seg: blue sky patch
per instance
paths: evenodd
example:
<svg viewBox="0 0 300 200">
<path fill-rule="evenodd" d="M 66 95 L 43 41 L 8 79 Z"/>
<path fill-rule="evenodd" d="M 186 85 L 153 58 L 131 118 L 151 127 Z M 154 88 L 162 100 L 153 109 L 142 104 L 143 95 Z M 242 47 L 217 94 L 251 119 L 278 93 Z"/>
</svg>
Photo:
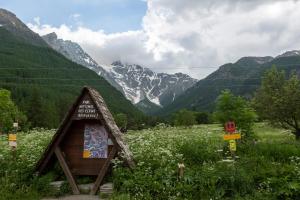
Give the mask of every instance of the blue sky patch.
<svg viewBox="0 0 300 200">
<path fill-rule="evenodd" d="M 95 30 L 103 29 L 107 33 L 122 32 L 130 30 L 136 30 L 141 29 L 142 20 L 147 10 L 147 2 L 140 0 L 25 0 L 0 0 L 0 7 L 11 11 L 17 15 L 20 19 L 26 23 L 33 23 L 33 19 L 36 17 L 40 17 L 41 24 L 48 24 L 54 26 L 60 26 L 62 23 L 75 28 L 80 25 Z"/>
</svg>

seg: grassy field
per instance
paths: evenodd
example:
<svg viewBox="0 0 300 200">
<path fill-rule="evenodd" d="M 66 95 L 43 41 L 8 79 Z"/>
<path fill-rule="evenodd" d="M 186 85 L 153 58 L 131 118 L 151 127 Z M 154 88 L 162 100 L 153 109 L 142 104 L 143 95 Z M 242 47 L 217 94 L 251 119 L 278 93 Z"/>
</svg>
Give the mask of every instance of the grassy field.
<svg viewBox="0 0 300 200">
<path fill-rule="evenodd" d="M 114 159 L 113 180 L 115 187 L 115 193 L 112 198 L 117 199 L 300 199 L 300 143 L 296 142 L 292 134 L 285 130 L 272 128 L 266 124 L 260 123 L 255 125 L 255 141 L 241 142 L 237 143 L 237 160 L 232 163 L 228 149 L 228 143 L 223 141 L 222 136 L 223 132 L 221 125 L 201 125 L 190 128 L 178 127 L 167 127 L 162 125 L 152 129 L 137 131 L 129 131 L 125 136 L 137 162 L 137 167 L 132 171 L 123 166 L 122 161 Z M 35 130 L 28 133 L 18 133 L 18 147 L 15 160 L 7 144 L 7 136 L 0 136 L 0 199 L 38 199 L 43 196 L 56 195 L 61 195 L 69 191 L 67 185 L 58 193 L 53 192 L 48 185 L 53 179 L 64 177 L 58 167 L 45 176 L 39 178 L 32 175 L 34 166 L 53 134 L 54 130 Z M 185 172 L 183 178 L 179 179 L 177 175 L 177 166 L 179 162 L 183 162 L 185 166 Z"/>
<path fill-rule="evenodd" d="M 203 125 L 190 128 L 168 127 L 162 127 L 155 129 L 130 132 L 126 135 L 127 140 L 136 159 L 138 161 L 137 168 L 133 171 L 128 170 L 120 165 L 115 168 L 114 179 L 115 185 L 119 193 L 123 193 L 121 200 L 129 196 L 135 199 L 295 199 L 300 198 L 300 174 L 299 170 L 300 164 L 300 143 L 294 140 L 294 136 L 285 130 L 272 128 L 266 124 L 260 123 L 255 126 L 256 140 L 237 144 L 237 155 L 240 158 L 233 162 L 227 161 L 230 154 L 228 150 L 228 143 L 223 141 L 222 136 L 222 128 L 218 125 Z M 185 173 L 183 179 L 179 180 L 177 177 L 177 164 L 182 161 L 185 165 Z"/>
</svg>

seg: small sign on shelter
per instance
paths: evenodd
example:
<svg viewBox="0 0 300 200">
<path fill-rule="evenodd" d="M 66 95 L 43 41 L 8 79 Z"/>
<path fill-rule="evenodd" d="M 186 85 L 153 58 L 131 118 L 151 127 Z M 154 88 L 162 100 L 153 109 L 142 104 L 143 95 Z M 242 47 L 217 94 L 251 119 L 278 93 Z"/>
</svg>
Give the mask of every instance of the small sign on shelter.
<svg viewBox="0 0 300 200">
<path fill-rule="evenodd" d="M 135 164 L 133 160 L 132 155 L 122 138 L 122 134 L 116 124 L 101 95 L 95 90 L 88 87 L 84 87 L 80 95 L 69 111 L 40 160 L 37 164 L 36 169 L 39 174 L 43 173 L 53 165 L 55 160 L 57 159 L 66 176 L 74 194 L 80 194 L 79 190 L 75 180 L 74 175 L 86 175 L 90 176 L 93 175 L 97 176 L 96 180 L 90 194 L 96 194 L 103 179 L 108 169 L 112 159 L 116 156 L 118 152 L 122 151 L 126 161 L 129 167 L 134 167 Z"/>
</svg>

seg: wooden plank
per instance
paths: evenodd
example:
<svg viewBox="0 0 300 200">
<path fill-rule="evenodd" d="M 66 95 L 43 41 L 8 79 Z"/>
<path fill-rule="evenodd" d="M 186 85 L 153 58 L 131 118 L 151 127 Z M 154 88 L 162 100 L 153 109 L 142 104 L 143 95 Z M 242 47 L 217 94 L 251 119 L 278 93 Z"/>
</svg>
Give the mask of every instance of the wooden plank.
<svg viewBox="0 0 300 200">
<path fill-rule="evenodd" d="M 111 161 L 114 157 L 117 152 L 117 149 L 115 148 L 113 148 L 108 157 L 105 163 L 102 167 L 98 176 L 90 193 L 91 195 L 95 195 L 96 194 L 99 187 L 109 167 Z"/>
<path fill-rule="evenodd" d="M 42 158 L 39 161 L 37 167 L 37 171 L 38 169 L 39 173 L 42 173 L 47 165 L 53 154 L 64 136 L 72 123 L 72 120 L 69 120 L 66 125 L 60 125 L 62 126 L 60 127 L 65 126 L 60 134 L 57 133 L 62 130 L 58 130 L 58 131 L 54 136 L 54 137 L 44 153 Z M 65 123 L 64 121 L 63 124 Z"/>
<path fill-rule="evenodd" d="M 86 120 L 81 121 L 78 121 L 78 123 L 72 125 L 70 129 L 69 128 L 69 132 L 64 139 L 61 144 L 61 149 L 65 154 L 66 160 L 68 164 L 70 170 L 73 175 L 93 175 L 98 176 L 102 167 L 105 163 L 107 159 L 108 158 L 83 158 L 84 132 L 84 126 L 87 124 L 94 124 L 99 123 L 96 119 L 91 122 L 90 122 Z M 112 147 L 112 146 L 108 146 L 108 157 Z"/>
<path fill-rule="evenodd" d="M 42 173 L 48 164 L 54 153 L 55 149 L 60 143 L 62 139 L 65 135 L 73 121 L 72 118 L 72 117 L 74 114 L 76 108 L 83 96 L 84 96 L 86 88 L 84 88 L 81 92 L 81 93 L 76 100 L 72 105 L 69 110 L 67 114 L 65 115 L 63 120 L 59 127 L 59 128 L 53 137 L 50 143 L 44 153 L 42 157 L 38 162 L 36 166 L 36 170 L 40 173 Z"/>
<path fill-rule="evenodd" d="M 60 165 L 62 168 L 72 189 L 73 193 L 73 194 L 77 195 L 81 193 L 80 192 L 73 176 L 65 160 L 59 147 L 56 147 L 55 152 L 56 155 L 60 164 Z"/>
<path fill-rule="evenodd" d="M 241 134 L 226 134 L 223 136 L 224 140 L 230 140 L 241 139 Z"/>
</svg>

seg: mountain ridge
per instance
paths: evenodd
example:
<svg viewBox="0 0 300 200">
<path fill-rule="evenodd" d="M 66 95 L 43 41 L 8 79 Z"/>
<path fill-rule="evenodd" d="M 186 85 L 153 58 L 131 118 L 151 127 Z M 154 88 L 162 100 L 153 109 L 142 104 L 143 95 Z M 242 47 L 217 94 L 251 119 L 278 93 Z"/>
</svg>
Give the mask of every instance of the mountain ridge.
<svg viewBox="0 0 300 200">
<path fill-rule="evenodd" d="M 13 25 L 5 26 L 0 27 L 0 87 L 10 90 L 13 98 L 18 106 L 28 117 L 33 126 L 42 127 L 55 128 L 63 117 L 68 108 L 84 86 L 91 86 L 99 91 L 112 113 L 124 113 L 128 115 L 129 119 L 129 124 L 135 121 L 143 120 L 145 116 L 135 107 L 116 89 L 109 84 L 104 78 L 100 77 L 93 71 L 68 59 L 64 56 L 48 46 L 46 42 L 28 28 L 24 28 L 28 33 L 28 35 L 34 35 L 34 37 L 24 38 L 22 30 L 18 33 L 19 28 L 6 28 Z M 14 15 L 9 16 L 17 19 L 10 19 L 20 23 L 18 26 L 27 27 Z M 0 15 L 0 21 L 5 21 Z M 34 42 L 36 36 L 39 38 Z"/>
<path fill-rule="evenodd" d="M 197 81 L 185 74 L 181 73 L 170 74 L 164 73 L 158 73 L 154 72 L 148 68 L 141 67 L 140 65 L 123 63 L 118 61 L 112 63 L 112 67 L 109 72 L 120 85 L 124 85 L 123 89 L 127 97 L 129 99 L 136 104 L 145 99 L 147 99 L 151 102 L 159 106 L 164 106 L 170 103 L 179 95 L 188 88 L 192 86 Z"/>
<path fill-rule="evenodd" d="M 292 51 L 288 51 L 276 57 L 267 56 L 263 57 L 243 57 L 234 63 L 228 63 L 220 66 L 217 70 L 213 72 L 205 78 L 199 81 L 193 86 L 187 90 L 170 104 L 154 113 L 157 115 L 169 115 L 172 113 L 184 108 L 199 111 L 206 111 L 211 112 L 214 108 L 216 99 L 223 89 L 230 89 L 234 94 L 243 96 L 246 98 L 252 98 L 256 89 L 261 85 L 261 79 L 266 70 L 270 69 L 272 66 L 276 66 L 280 70 L 285 70 L 288 74 L 295 69 L 300 76 L 300 51 L 294 50 Z"/>
<path fill-rule="evenodd" d="M 170 103 L 185 90 L 193 85 L 197 80 L 192 78 L 185 74 L 181 73 L 170 74 L 164 73 L 157 73 L 147 68 L 134 64 L 123 63 L 120 61 L 116 61 L 109 65 L 99 64 L 90 57 L 77 43 L 67 40 L 58 39 L 56 33 L 51 33 L 42 37 L 47 43 L 47 44 L 57 51 L 61 53 L 71 60 L 95 71 L 99 75 L 103 77 L 112 85 L 124 94 L 125 97 L 138 107 L 142 104 L 149 103 L 146 107 L 153 108 L 153 103 L 160 107 Z M 141 108 L 146 113 L 145 107 Z M 153 112 L 150 108 L 149 112 Z M 143 101 L 147 99 L 150 101 Z M 143 102 L 140 105 L 139 102 Z"/>
<path fill-rule="evenodd" d="M 48 46 L 45 41 L 42 40 L 39 35 L 30 30 L 21 20 L 19 20 L 15 14 L 7 10 L 0 8 L 0 21 L 1 27 L 5 28 L 7 30 L 18 37 L 23 39 L 29 43 L 39 46 L 47 47 Z"/>
</svg>

